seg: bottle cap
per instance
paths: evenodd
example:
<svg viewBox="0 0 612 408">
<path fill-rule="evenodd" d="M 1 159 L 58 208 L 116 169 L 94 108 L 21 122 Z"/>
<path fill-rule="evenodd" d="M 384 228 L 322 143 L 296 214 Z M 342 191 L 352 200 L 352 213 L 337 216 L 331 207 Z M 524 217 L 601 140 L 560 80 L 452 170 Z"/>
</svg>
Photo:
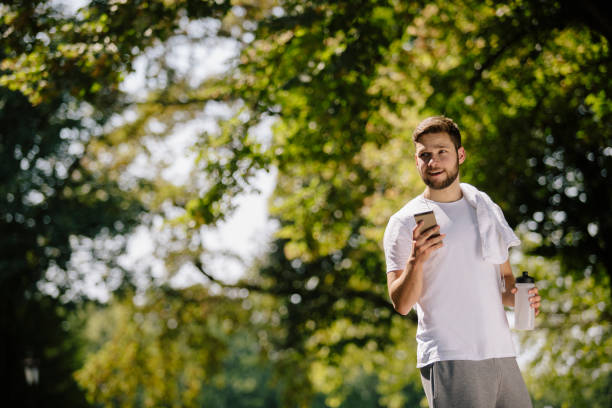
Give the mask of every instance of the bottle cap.
<svg viewBox="0 0 612 408">
<path fill-rule="evenodd" d="M 516 283 L 535 283 L 535 279 L 527 274 L 529 273 L 525 271 L 523 271 L 521 276 L 516 279 Z"/>
</svg>

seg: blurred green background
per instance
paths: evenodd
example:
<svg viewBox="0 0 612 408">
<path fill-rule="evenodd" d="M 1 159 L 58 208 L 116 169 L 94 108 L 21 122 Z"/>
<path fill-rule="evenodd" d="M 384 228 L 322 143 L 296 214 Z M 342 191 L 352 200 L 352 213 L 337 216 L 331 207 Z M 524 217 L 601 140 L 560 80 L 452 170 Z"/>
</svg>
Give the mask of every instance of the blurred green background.
<svg viewBox="0 0 612 408">
<path fill-rule="evenodd" d="M 461 178 L 488 192 L 501 207 L 523 243 L 510 257 L 516 274 L 524 269 L 537 278 L 543 302 L 537 330 L 515 335 L 520 364 L 536 407 L 612 407 L 612 247 L 612 97 L 611 18 L 604 1 L 534 0 L 498 1 L 274 1 L 180 0 L 48 1 L 0 1 L 0 405 L 8 407 L 426 407 L 415 362 L 415 315 L 396 315 L 388 300 L 381 240 L 388 217 L 424 188 L 413 166 L 412 128 L 425 116 L 442 113 L 455 119 L 462 130 L 467 154 Z M 209 235 L 225 228 L 238 210 L 249 210 L 265 182 L 272 185 L 271 193 L 262 192 L 273 230 L 245 238 L 258 248 L 256 256 L 244 257 L 244 236 L 220 248 Z M 134 256 L 139 244 L 148 248 L 144 259 Z M 199 277 L 194 281 L 176 279 L 184 273 Z"/>
</svg>

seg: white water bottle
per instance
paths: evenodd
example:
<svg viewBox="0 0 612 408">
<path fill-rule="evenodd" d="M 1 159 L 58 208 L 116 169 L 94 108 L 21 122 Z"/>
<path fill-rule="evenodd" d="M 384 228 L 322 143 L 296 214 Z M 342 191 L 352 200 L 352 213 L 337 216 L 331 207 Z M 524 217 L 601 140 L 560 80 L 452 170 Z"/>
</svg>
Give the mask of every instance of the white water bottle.
<svg viewBox="0 0 612 408">
<path fill-rule="evenodd" d="M 530 305 L 529 299 L 531 295 L 528 294 L 528 291 L 535 286 L 535 282 L 534 278 L 530 277 L 527 272 L 523 272 L 521 277 L 517 277 L 515 285 L 518 291 L 515 294 L 515 300 L 514 315 L 515 321 L 514 328 L 518 330 L 533 330 L 535 323 L 535 310 Z"/>
</svg>

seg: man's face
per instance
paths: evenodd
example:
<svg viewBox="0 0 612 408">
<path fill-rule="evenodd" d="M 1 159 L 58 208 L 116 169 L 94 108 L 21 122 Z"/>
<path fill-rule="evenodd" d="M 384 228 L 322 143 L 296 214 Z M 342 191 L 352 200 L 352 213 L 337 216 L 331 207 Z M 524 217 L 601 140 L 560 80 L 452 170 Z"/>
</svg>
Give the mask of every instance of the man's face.
<svg viewBox="0 0 612 408">
<path fill-rule="evenodd" d="M 456 149 L 450 137 L 447 133 L 432 133 L 421 136 L 416 144 L 416 165 L 421 177 L 427 186 L 436 190 L 441 190 L 446 188 L 453 184 L 458 177 L 459 171 L 459 166 L 465 159 L 465 152 L 462 146 Z"/>
</svg>

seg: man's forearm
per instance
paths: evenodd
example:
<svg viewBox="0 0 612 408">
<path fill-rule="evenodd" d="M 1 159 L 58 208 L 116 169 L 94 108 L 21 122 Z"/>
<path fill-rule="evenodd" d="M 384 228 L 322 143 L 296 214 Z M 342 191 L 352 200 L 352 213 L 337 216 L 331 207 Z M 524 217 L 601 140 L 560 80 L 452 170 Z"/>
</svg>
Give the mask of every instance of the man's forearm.
<svg viewBox="0 0 612 408">
<path fill-rule="evenodd" d="M 502 293 L 502 302 L 504 306 L 510 307 L 514 307 L 515 300 L 515 296 L 511 291 L 515 286 L 515 280 L 513 275 L 504 275 L 505 287 L 506 289 L 504 293 Z"/>
<path fill-rule="evenodd" d="M 422 270 L 422 266 L 411 259 L 407 264 L 400 276 L 393 281 L 390 286 L 390 295 L 394 308 L 402 315 L 408 314 L 411 309 L 418 300 L 422 291 L 423 283 Z"/>
</svg>

